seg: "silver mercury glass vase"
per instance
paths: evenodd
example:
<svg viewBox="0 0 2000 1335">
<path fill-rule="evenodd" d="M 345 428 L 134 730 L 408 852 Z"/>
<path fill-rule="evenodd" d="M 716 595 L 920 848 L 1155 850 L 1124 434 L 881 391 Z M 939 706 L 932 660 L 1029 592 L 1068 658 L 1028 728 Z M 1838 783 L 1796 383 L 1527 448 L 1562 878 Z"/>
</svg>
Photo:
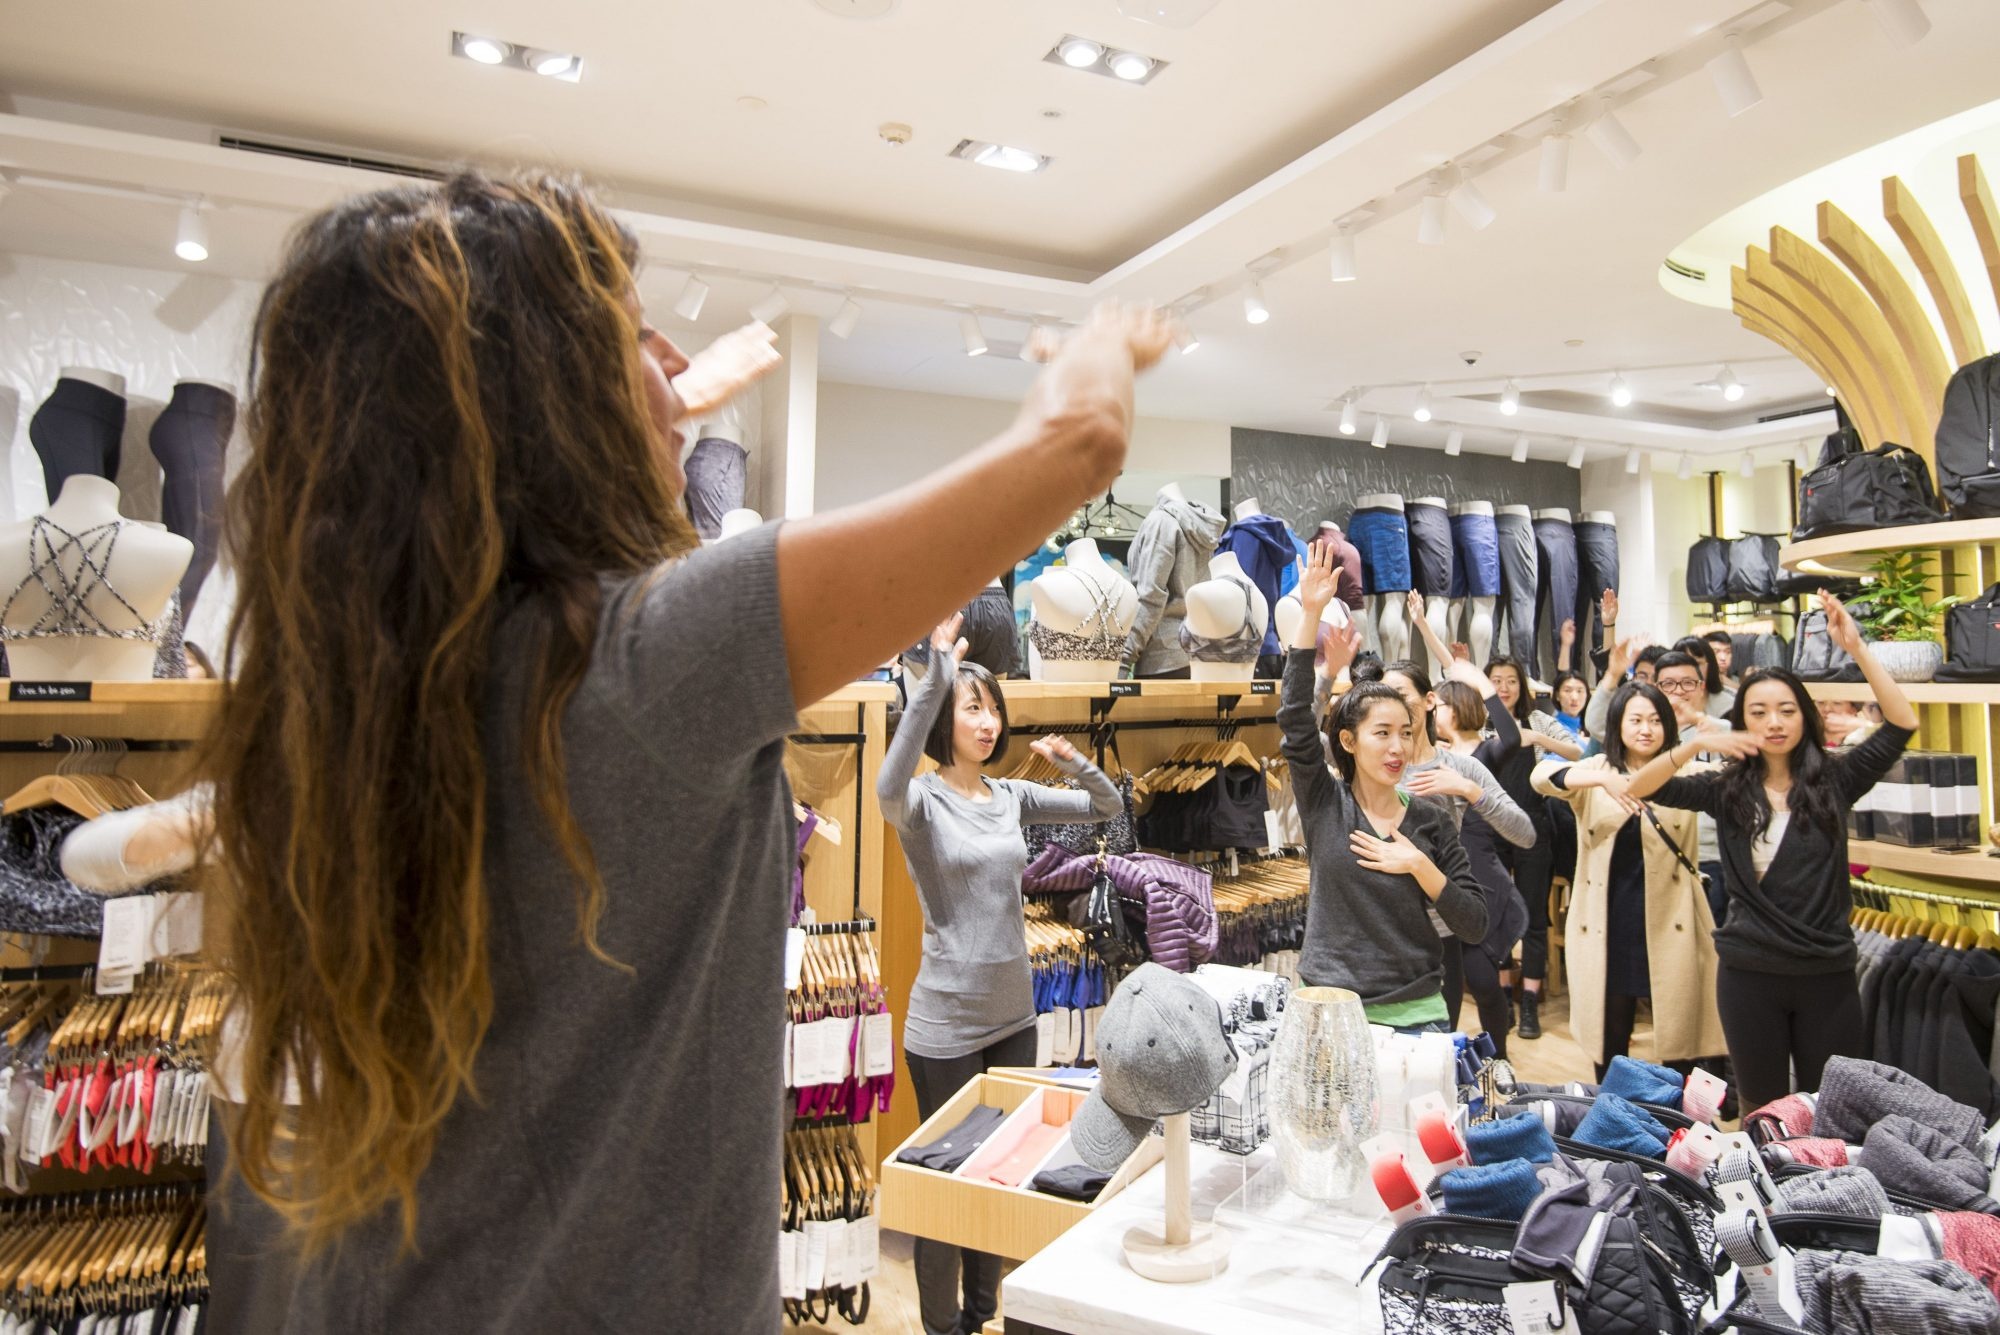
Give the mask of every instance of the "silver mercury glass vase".
<svg viewBox="0 0 2000 1335">
<path fill-rule="evenodd" d="M 1294 991 L 1288 999 L 1273 1049 L 1270 1089 L 1272 1134 L 1288 1189 L 1311 1200 L 1337 1201 L 1349 1198 L 1369 1169 L 1361 1146 L 1378 1132 L 1376 1046 L 1358 994 L 1344 988 L 1310 987 Z"/>
</svg>

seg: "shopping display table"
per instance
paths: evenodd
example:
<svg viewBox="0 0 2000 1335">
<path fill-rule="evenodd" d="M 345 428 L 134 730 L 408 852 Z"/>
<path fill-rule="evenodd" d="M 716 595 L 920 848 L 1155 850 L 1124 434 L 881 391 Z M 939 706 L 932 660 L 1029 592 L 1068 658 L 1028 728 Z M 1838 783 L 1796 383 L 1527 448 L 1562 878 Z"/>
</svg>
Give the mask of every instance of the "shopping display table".
<svg viewBox="0 0 2000 1335">
<path fill-rule="evenodd" d="M 1158 1165 L 1014 1271 L 1004 1282 L 1001 1306 L 1008 1335 L 1288 1335 L 1381 1331 L 1380 1311 L 1373 1286 L 1358 1282 L 1388 1236 L 1386 1224 L 1369 1229 L 1357 1244 L 1338 1245 L 1305 1229 L 1245 1221 L 1225 1210 L 1224 1222 L 1234 1241 L 1226 1271 L 1210 1280 L 1183 1284 L 1154 1283 L 1133 1272 L 1123 1256 L 1123 1235 L 1136 1224 L 1158 1221 L 1163 1211 L 1165 1172 Z M 1192 1151 L 1193 1217 L 1207 1221 L 1273 1161 L 1269 1146 L 1246 1158 L 1197 1144 Z"/>
</svg>

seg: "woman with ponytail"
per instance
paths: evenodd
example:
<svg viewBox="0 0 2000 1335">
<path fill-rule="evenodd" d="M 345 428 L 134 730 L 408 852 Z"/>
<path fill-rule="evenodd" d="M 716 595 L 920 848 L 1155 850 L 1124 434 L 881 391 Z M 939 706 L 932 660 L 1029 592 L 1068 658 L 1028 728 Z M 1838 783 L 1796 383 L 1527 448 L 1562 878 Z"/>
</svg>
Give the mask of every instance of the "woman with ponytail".
<svg viewBox="0 0 2000 1335">
<path fill-rule="evenodd" d="M 1446 1028 L 1442 943 L 1426 909 L 1434 908 L 1448 930 L 1470 946 L 1482 941 L 1488 925 L 1485 900 L 1460 844 L 1451 812 L 1440 800 L 1399 790 L 1418 721 L 1396 688 L 1376 681 L 1357 685 L 1335 701 L 1325 723 L 1335 771 L 1330 773 L 1312 709 L 1319 617 L 1337 591 L 1332 549 L 1315 541 L 1297 591 L 1304 612 L 1286 661 L 1278 720 L 1306 835 L 1311 885 L 1300 976 L 1305 985 L 1342 987 L 1358 993 L 1372 1022 L 1413 1031 Z M 1326 651 L 1326 673 L 1334 677 L 1354 658 L 1359 636 L 1346 626 L 1333 629 Z"/>
<path fill-rule="evenodd" d="M 781 1318 L 773 1204 L 780 1199 L 782 956 L 794 830 L 781 759 L 799 710 L 880 663 L 949 613 L 1116 476 L 1126 449 L 1134 371 L 1157 359 L 1173 330 L 1152 314 L 1104 310 L 1063 346 L 1007 432 L 944 471 L 868 506 L 767 527 L 703 550 L 682 508 L 680 351 L 644 319 L 634 287 L 637 240 L 573 181 L 467 175 L 354 197 L 306 221 L 292 239 L 255 320 L 247 457 L 228 501 L 238 591 L 224 697 L 204 758 L 216 788 L 210 950 L 232 986 L 224 1125 L 233 1176 L 214 1215 L 212 1332 L 678 1330 L 770 1332 Z M 271 1278 L 279 1254 L 296 1260 L 296 1277 Z"/>
</svg>

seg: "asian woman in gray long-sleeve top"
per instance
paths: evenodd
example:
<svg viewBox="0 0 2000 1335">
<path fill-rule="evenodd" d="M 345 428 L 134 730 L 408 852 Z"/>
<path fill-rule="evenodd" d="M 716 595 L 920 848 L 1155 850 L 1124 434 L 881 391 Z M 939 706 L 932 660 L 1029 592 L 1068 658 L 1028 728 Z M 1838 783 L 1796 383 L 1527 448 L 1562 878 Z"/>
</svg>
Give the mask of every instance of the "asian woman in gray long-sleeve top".
<svg viewBox="0 0 2000 1335">
<path fill-rule="evenodd" d="M 1459 841 L 1451 814 L 1439 801 L 1397 791 L 1416 722 L 1399 693 L 1376 682 L 1355 687 L 1336 706 L 1326 727 L 1339 777 L 1329 772 L 1313 715 L 1314 659 L 1320 614 L 1337 592 L 1333 558 L 1327 547 L 1315 542 L 1297 592 L 1304 612 L 1285 669 L 1278 718 L 1301 814 L 1311 866 L 1311 888 L 1300 974 L 1307 985 L 1344 987 L 1358 993 L 1371 1021 L 1408 1029 L 1445 1026 L 1448 1014 L 1442 991 L 1442 944 L 1426 910 L 1433 906 L 1452 933 L 1470 944 L 1483 940 L 1487 924 L 1485 900 Z M 1352 658 L 1358 643 L 1352 628 L 1336 629 L 1327 647 L 1327 672 L 1334 676 Z"/>
<path fill-rule="evenodd" d="M 986 668 L 962 663 L 967 647 L 957 616 L 936 629 L 931 642 L 930 670 L 912 695 L 884 761 L 877 788 L 885 819 L 898 831 L 925 922 L 921 962 L 904 1021 L 904 1048 L 921 1116 L 928 1120 L 974 1076 L 993 1066 L 1033 1066 L 1036 1056 L 1035 1011 L 1021 903 L 1022 876 L 1028 862 L 1023 824 L 1105 822 L 1121 811 L 1121 794 L 1108 778 L 1059 737 L 1042 738 L 1032 748 L 1080 783 L 1081 792 L 984 776 L 983 767 L 1003 757 L 1009 733 L 1004 696 Z M 981 1330 L 996 1312 L 999 1258 L 919 1238 L 915 1247 L 921 1318 L 928 1335 Z M 923 755 L 939 762 L 937 771 L 915 775 Z M 963 1308 L 958 1290 L 963 1267 Z"/>
</svg>

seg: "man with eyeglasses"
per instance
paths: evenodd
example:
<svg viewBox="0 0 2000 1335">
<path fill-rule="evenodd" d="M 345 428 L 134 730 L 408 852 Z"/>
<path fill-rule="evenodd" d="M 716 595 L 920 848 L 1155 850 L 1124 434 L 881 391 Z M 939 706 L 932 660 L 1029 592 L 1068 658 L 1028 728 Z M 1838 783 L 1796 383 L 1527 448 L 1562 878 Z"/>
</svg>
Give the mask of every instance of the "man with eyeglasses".
<svg viewBox="0 0 2000 1335">
<path fill-rule="evenodd" d="M 1673 706 L 1677 725 L 1683 739 L 1703 730 L 1729 731 L 1728 720 L 1712 717 L 1708 712 L 1710 697 L 1707 689 L 1705 665 L 1689 654 L 1672 650 L 1661 656 L 1655 663 L 1655 683 Z M 1726 900 L 1723 893 L 1723 873 L 1713 818 L 1703 814 L 1699 821 L 1699 866 L 1704 875 L 1709 900 L 1718 927 L 1724 921 Z"/>
</svg>

